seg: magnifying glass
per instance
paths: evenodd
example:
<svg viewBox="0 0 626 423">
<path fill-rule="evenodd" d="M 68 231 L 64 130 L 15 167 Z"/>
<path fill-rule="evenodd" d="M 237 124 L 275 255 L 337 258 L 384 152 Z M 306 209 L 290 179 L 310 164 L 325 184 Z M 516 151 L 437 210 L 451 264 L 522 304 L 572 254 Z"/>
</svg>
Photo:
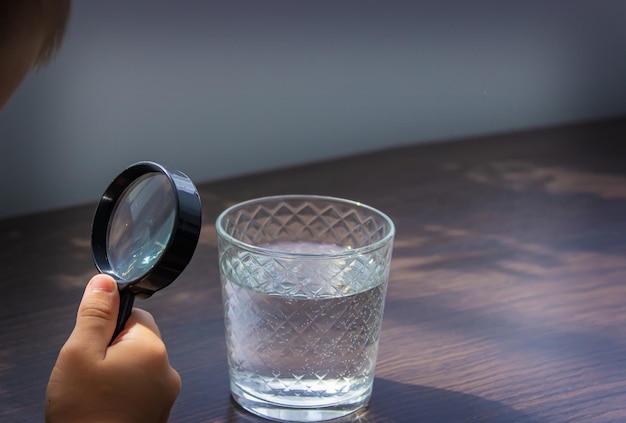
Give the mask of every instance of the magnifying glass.
<svg viewBox="0 0 626 423">
<path fill-rule="evenodd" d="M 131 313 L 135 297 L 146 298 L 173 282 L 191 260 L 199 237 L 201 225 L 201 208 L 199 195 L 192 181 L 182 172 L 170 169 L 156 163 L 147 161 L 133 164 L 116 177 L 103 194 L 97 207 L 92 226 L 92 248 L 95 265 L 100 272 L 111 276 L 116 280 L 120 294 L 120 308 L 116 326 L 111 343 L 123 329 Z"/>
</svg>

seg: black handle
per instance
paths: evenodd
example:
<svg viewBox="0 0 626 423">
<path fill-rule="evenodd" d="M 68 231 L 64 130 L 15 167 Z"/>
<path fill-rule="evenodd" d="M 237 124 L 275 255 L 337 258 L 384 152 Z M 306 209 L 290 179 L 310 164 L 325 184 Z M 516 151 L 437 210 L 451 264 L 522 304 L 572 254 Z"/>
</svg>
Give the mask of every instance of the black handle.
<svg viewBox="0 0 626 423">
<path fill-rule="evenodd" d="M 120 300 L 119 311 L 115 330 L 110 342 L 109 344 L 110 346 L 124 328 L 127 321 L 131 314 L 134 302 L 135 295 L 128 290 L 120 290 Z"/>
</svg>

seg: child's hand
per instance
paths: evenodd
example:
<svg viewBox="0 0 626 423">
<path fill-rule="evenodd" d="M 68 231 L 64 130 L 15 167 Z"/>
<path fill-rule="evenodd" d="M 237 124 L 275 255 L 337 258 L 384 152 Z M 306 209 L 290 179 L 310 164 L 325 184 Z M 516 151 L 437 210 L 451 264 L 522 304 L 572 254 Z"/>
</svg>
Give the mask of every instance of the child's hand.
<svg viewBox="0 0 626 423">
<path fill-rule="evenodd" d="M 61 350 L 51 375 L 46 394 L 46 419 L 47 423 L 62 422 L 166 422 L 173 404 L 180 390 L 181 380 L 177 372 L 170 366 L 166 349 L 154 320 L 150 314 L 140 309 L 134 309 L 122 333 L 108 346 L 114 330 L 119 306 L 119 296 L 116 284 L 110 276 L 97 275 L 89 282 L 80 305 L 74 330 Z"/>
</svg>

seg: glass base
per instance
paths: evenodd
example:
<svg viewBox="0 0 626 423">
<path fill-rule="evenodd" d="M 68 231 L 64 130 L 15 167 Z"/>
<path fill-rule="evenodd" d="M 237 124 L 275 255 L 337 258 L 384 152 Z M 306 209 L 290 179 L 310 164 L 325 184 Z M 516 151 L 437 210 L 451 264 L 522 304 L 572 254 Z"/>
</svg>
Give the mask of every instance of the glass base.
<svg viewBox="0 0 626 423">
<path fill-rule="evenodd" d="M 234 384 L 231 387 L 231 393 L 236 402 L 246 410 L 258 416 L 275 421 L 292 422 L 317 422 L 337 419 L 356 412 L 364 408 L 367 404 L 372 390 L 368 390 L 356 398 L 351 398 L 348 404 L 344 403 L 317 407 L 296 407 L 288 405 L 269 402 L 267 400 L 256 397 L 242 390 Z"/>
</svg>

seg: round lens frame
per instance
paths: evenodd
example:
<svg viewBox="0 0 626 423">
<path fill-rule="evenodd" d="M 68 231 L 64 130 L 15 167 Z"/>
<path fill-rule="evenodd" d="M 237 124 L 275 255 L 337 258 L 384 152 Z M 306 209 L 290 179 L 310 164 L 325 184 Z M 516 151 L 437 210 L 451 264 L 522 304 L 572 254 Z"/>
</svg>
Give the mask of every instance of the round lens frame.
<svg viewBox="0 0 626 423">
<path fill-rule="evenodd" d="M 199 237 L 201 226 L 201 207 L 199 194 L 192 181 L 182 172 L 170 169 L 153 162 L 140 162 L 132 165 L 125 170 L 111 183 L 102 196 L 95 213 L 92 229 L 92 247 L 94 262 L 98 270 L 113 277 L 117 281 L 119 289 L 144 298 L 169 285 L 182 272 L 193 256 Z M 173 213 L 173 218 L 166 219 L 165 228 L 171 227 L 170 234 L 160 234 L 155 238 L 162 243 L 157 255 L 150 258 L 150 262 L 140 270 L 127 268 L 127 272 L 119 269 L 120 255 L 109 250 L 111 233 L 121 228 L 112 228 L 111 224 L 120 220 L 120 207 L 132 207 L 133 193 L 142 182 L 150 179 L 153 173 L 167 189 L 156 194 L 168 199 L 164 202 L 149 203 L 164 207 L 172 206 L 173 210 L 155 211 L 166 215 Z M 141 252 L 146 246 L 142 245 L 130 246 L 129 251 Z M 155 237 L 148 237 L 148 242 L 153 242 Z M 144 201 L 150 201 L 150 197 L 144 197 Z M 128 258 L 129 265 L 134 261 Z"/>
</svg>

